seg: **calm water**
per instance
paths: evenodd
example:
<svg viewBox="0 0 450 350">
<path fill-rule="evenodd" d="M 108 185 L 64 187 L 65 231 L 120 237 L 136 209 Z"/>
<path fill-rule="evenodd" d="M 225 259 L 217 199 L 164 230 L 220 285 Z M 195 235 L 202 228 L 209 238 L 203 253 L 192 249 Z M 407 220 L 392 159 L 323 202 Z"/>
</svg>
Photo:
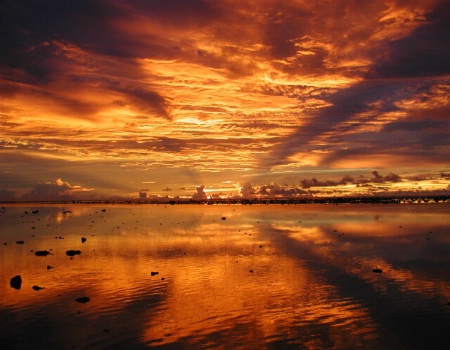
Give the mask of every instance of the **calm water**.
<svg viewBox="0 0 450 350">
<path fill-rule="evenodd" d="M 410 205 L 289 205 L 160 206 L 4 205 L 0 214 L 0 342 L 2 349 L 260 349 L 449 349 L 450 343 L 450 206 L 446 204 Z M 10 287 L 10 279 L 17 275 L 22 277 L 20 290 Z M 72 258 L 65 254 L 70 249 L 82 251 Z M 74 300 L 85 295 L 91 299 L 86 304 Z M 49 250 L 48 256 L 35 256 L 37 250 Z M 35 285 L 45 288 L 38 291 L 31 289 Z M 383 273 L 373 273 L 372 269 L 381 269 Z"/>
</svg>

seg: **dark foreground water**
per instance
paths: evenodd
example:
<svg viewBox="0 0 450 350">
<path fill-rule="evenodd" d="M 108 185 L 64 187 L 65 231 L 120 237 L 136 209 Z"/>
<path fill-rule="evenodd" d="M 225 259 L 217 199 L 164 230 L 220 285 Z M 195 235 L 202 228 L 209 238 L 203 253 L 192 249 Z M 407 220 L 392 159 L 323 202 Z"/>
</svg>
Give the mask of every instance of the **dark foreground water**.
<svg viewBox="0 0 450 350">
<path fill-rule="evenodd" d="M 409 205 L 294 205 L 160 206 L 4 205 L 0 213 L 0 345 L 2 349 L 394 349 L 450 349 L 450 206 L 446 204 Z M 10 280 L 18 274 L 23 281 L 19 289 L 11 287 Z M 80 250 L 81 254 L 70 257 L 65 253 L 69 250 Z M 36 250 L 50 252 L 47 256 L 35 256 Z M 75 300 L 86 296 L 91 300 L 82 304 Z M 33 286 L 45 288 L 36 291 Z"/>
</svg>

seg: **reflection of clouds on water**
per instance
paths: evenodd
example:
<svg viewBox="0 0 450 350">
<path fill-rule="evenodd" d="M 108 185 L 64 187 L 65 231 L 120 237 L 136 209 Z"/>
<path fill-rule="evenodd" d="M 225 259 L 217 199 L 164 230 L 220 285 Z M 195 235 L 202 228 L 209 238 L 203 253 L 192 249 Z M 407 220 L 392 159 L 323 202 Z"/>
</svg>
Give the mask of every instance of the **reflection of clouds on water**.
<svg viewBox="0 0 450 350">
<path fill-rule="evenodd" d="M 271 242 L 279 253 L 283 252 L 301 261 L 309 271 L 314 272 L 317 279 L 329 283 L 336 288 L 337 300 L 350 299 L 362 303 L 361 308 L 367 309 L 367 317 L 380 327 L 389 327 L 394 334 L 403 332 L 404 326 L 392 321 L 392 316 L 408 318 L 405 322 L 415 336 L 405 337 L 399 340 L 414 348 L 427 345 L 421 334 L 445 334 L 446 320 L 443 312 L 428 316 L 428 325 L 424 328 L 420 322 L 416 322 L 407 315 L 430 309 L 441 309 L 450 296 L 448 279 L 439 266 L 448 266 L 448 257 L 441 254 L 434 255 L 437 246 L 424 246 L 416 241 L 424 242 L 423 226 L 430 227 L 431 222 L 416 217 L 413 223 L 407 222 L 414 230 L 409 232 L 405 243 L 405 233 L 393 232 L 392 227 L 394 220 L 371 227 L 363 233 L 357 230 L 358 226 L 352 223 L 345 225 L 347 234 L 337 238 L 336 231 L 318 227 L 306 229 L 301 227 L 295 232 L 292 227 L 283 229 L 279 226 L 262 227 L 261 233 L 266 237 L 275 237 Z M 403 262 L 415 261 L 419 255 L 421 260 L 412 270 L 395 267 Z M 372 267 L 382 267 L 383 272 L 382 276 L 371 273 Z M 433 272 L 428 270 L 434 265 L 442 271 L 438 279 Z M 445 248 L 441 245 L 439 250 L 449 252 L 448 243 Z M 378 230 L 382 230 L 382 235 L 378 234 Z M 389 226 L 390 230 L 384 231 Z M 356 239 L 352 238 L 357 233 Z"/>
<path fill-rule="evenodd" d="M 448 227 L 446 211 L 414 206 L 325 206 L 310 205 L 292 206 L 219 206 L 106 206 L 74 206 L 40 206 L 38 216 L 27 215 L 25 224 L 19 224 L 24 208 L 7 207 L 2 217 L 2 238 L 15 239 L 14 234 L 34 219 L 36 228 L 23 236 L 25 244 L 2 246 L 0 277 L 6 286 L 13 275 L 21 274 L 24 282 L 20 293 L 8 287 L 0 302 L 1 320 L 12 315 L 15 321 L 2 330 L 3 334 L 17 335 L 17 329 L 26 329 L 29 333 L 22 341 L 32 343 L 35 329 L 46 331 L 53 329 L 53 339 L 49 342 L 54 348 L 69 343 L 79 347 L 102 348 L 121 344 L 138 347 L 143 344 L 165 347 L 209 346 L 247 344 L 251 347 L 285 347 L 302 344 L 315 348 L 333 347 L 339 349 L 355 347 L 384 348 L 400 347 L 419 348 L 428 338 L 420 334 L 416 315 L 423 315 L 428 319 L 423 331 L 434 334 L 436 341 L 442 341 L 446 322 L 444 311 L 449 298 L 448 275 L 443 266 L 448 266 L 449 243 L 446 234 Z M 67 249 L 80 249 L 83 253 L 72 260 L 64 254 Z M 51 249 L 52 254 L 38 258 L 30 250 Z M 74 299 L 86 295 L 92 300 L 81 306 Z M 46 288 L 38 292 L 30 288 L 35 284 Z M 382 268 L 383 274 L 372 274 L 372 268 Z M 56 224 L 54 217 L 62 214 L 63 220 Z M 415 333 L 409 337 L 404 336 L 407 329 Z M 151 276 L 150 271 L 159 271 L 158 275 Z M 40 317 L 44 309 L 48 319 Z M 83 236 L 87 237 L 85 244 L 79 239 Z M 47 271 L 47 264 L 55 267 Z M 72 211 L 63 215 L 63 209 Z"/>
</svg>

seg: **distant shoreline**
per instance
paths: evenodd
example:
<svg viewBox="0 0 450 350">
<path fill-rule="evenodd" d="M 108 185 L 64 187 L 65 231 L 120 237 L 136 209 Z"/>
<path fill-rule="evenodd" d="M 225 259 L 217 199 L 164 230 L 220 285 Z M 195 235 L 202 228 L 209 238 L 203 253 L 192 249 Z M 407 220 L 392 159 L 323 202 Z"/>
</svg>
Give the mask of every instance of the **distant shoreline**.
<svg viewBox="0 0 450 350">
<path fill-rule="evenodd" d="M 232 199 L 206 199 L 202 200 L 186 199 L 175 199 L 171 198 L 163 199 L 126 199 L 82 200 L 76 199 L 70 200 L 26 201 L 0 201 L 1 205 L 5 204 L 14 205 L 37 204 L 77 205 L 100 204 L 104 205 L 111 204 L 118 204 L 143 205 L 147 204 L 166 205 L 228 205 L 271 205 L 275 204 L 280 205 L 320 204 L 420 204 L 443 203 L 450 203 L 450 196 L 445 195 L 435 196 L 419 196 L 389 197 L 327 197 L 305 198 L 268 198 L 248 199 L 240 198 Z"/>
</svg>

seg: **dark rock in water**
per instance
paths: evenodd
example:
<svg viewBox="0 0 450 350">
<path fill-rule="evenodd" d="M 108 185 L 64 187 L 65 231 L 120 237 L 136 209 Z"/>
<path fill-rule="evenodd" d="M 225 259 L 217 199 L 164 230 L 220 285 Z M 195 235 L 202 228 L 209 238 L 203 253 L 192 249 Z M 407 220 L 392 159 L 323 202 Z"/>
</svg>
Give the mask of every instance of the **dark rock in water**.
<svg viewBox="0 0 450 350">
<path fill-rule="evenodd" d="M 36 251 L 35 254 L 37 256 L 46 256 L 50 254 L 50 252 L 46 250 L 42 250 L 44 251 Z"/>
<path fill-rule="evenodd" d="M 84 237 L 82 237 L 81 240 L 82 243 L 86 242 L 86 238 Z"/>
<path fill-rule="evenodd" d="M 90 298 L 85 296 L 77 298 L 74 300 L 80 303 L 86 303 L 90 301 Z"/>
<path fill-rule="evenodd" d="M 222 217 L 221 220 L 226 220 L 226 217 Z"/>
<path fill-rule="evenodd" d="M 382 273 L 382 270 L 377 268 L 375 269 L 373 269 L 372 272 L 375 273 Z"/>
<path fill-rule="evenodd" d="M 33 290 L 38 291 L 42 289 L 46 289 L 43 287 L 39 287 L 41 286 L 34 285 L 32 288 Z"/>
<path fill-rule="evenodd" d="M 7 242 L 5 242 L 4 244 L 6 247 L 7 243 Z"/>
<path fill-rule="evenodd" d="M 68 250 L 67 252 L 66 250 L 66 255 L 69 256 L 74 257 L 72 256 L 79 255 L 81 254 L 81 251 L 79 250 Z"/>
<path fill-rule="evenodd" d="M 36 214 L 39 213 L 39 210 L 34 210 L 33 209 L 32 214 Z"/>
<path fill-rule="evenodd" d="M 159 274 L 159 272 L 152 271 L 151 274 L 151 276 L 154 276 Z"/>
<path fill-rule="evenodd" d="M 17 275 L 12 278 L 11 278 L 10 282 L 10 286 L 15 289 L 19 290 L 21 289 L 22 279 L 20 275 Z"/>
<path fill-rule="evenodd" d="M 103 209 L 100 211 L 105 212 L 106 212 L 106 209 Z"/>
<path fill-rule="evenodd" d="M 253 270 L 249 270 L 250 273 L 253 273 Z"/>
<path fill-rule="evenodd" d="M 47 265 L 47 270 L 49 270 L 53 268 L 55 268 L 49 265 Z"/>
<path fill-rule="evenodd" d="M 24 244 L 24 241 L 20 240 L 21 241 L 16 241 L 16 244 Z"/>
</svg>

